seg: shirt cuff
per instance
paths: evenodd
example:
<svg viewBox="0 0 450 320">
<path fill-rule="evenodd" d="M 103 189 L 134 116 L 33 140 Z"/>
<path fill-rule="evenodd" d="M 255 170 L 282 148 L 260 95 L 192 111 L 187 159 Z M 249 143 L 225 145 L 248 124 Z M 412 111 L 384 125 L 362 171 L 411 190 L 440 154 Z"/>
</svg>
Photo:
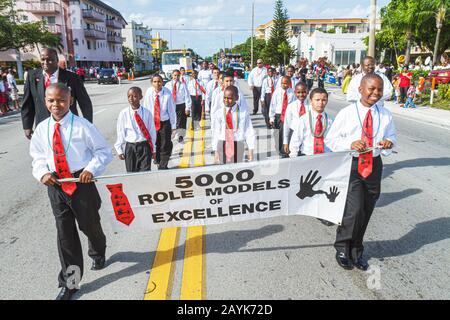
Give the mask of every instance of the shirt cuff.
<svg viewBox="0 0 450 320">
<path fill-rule="evenodd" d="M 49 174 L 47 173 L 52 173 L 47 169 L 43 169 L 45 168 L 37 170 L 34 174 L 34 176 L 38 182 L 42 182 L 41 181 L 44 175 Z"/>
</svg>

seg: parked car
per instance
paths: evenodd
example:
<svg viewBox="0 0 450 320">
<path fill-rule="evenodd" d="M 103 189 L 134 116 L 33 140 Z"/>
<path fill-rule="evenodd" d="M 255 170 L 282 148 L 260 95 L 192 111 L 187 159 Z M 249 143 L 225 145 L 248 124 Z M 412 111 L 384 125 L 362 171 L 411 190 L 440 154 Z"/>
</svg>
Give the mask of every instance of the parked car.
<svg viewBox="0 0 450 320">
<path fill-rule="evenodd" d="M 229 66 L 229 68 L 233 68 L 233 70 L 237 72 L 238 78 L 244 78 L 244 74 L 245 70 L 244 65 L 240 63 L 230 63 Z"/>
<path fill-rule="evenodd" d="M 98 74 L 97 76 L 98 84 L 110 83 L 117 84 L 118 84 L 118 80 L 117 75 L 116 75 L 114 70 L 112 69 L 101 69 Z"/>
<path fill-rule="evenodd" d="M 450 83 L 450 69 L 437 69 L 439 70 L 435 70 L 431 71 L 427 79 L 429 82 L 434 76 L 436 79 L 436 85 L 441 84 L 446 84 Z"/>
</svg>

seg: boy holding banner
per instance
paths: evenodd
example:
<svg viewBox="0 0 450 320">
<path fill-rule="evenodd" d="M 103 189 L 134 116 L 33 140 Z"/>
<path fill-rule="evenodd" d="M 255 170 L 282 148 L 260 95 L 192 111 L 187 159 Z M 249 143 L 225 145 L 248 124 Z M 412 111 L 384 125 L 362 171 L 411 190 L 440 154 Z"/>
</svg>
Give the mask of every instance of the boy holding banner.
<svg viewBox="0 0 450 320">
<path fill-rule="evenodd" d="M 389 155 L 397 140 L 393 118 L 389 110 L 385 109 L 380 100 L 383 96 L 383 80 L 378 74 L 367 74 L 362 80 L 359 88 L 360 100 L 341 110 L 338 114 L 325 140 L 325 144 L 329 146 L 332 151 L 345 151 L 350 148 L 355 151 L 351 168 L 349 187 L 342 224 L 338 227 L 335 244 L 337 262 L 343 268 L 351 271 L 354 267 L 366 271 L 370 265 L 363 259 L 363 238 L 380 193 L 382 174 L 382 161 L 380 155 Z"/>
<path fill-rule="evenodd" d="M 224 91 L 223 96 L 223 100 L 220 104 L 220 106 L 212 116 L 212 122 L 214 122 L 212 136 L 212 147 L 215 154 L 215 162 L 224 164 L 242 162 L 244 159 L 244 140 L 249 150 L 248 155 L 248 160 L 253 161 L 253 152 L 255 144 L 255 134 L 247 107 L 243 109 L 238 102 L 239 94 L 237 87 L 233 86 L 228 86 Z"/>
<path fill-rule="evenodd" d="M 61 263 L 61 270 L 58 277 L 59 287 L 62 288 L 56 300 L 69 300 L 78 289 L 78 283 L 72 283 L 73 279 L 81 280 L 83 273 L 83 258 L 82 249 L 76 223 L 80 230 L 89 238 L 89 256 L 93 259 L 92 270 L 99 270 L 104 268 L 105 262 L 106 238 L 102 230 L 98 211 L 101 205 L 101 200 L 93 180 L 94 176 L 101 175 L 112 158 L 111 150 L 107 142 L 94 125 L 86 120 L 75 115 L 69 110 L 72 100 L 70 90 L 64 83 L 50 84 L 45 93 L 45 102 L 51 116 L 38 125 L 32 137 L 30 147 L 30 154 L 32 158 L 33 176 L 39 181 L 47 186 L 51 205 L 56 222 L 59 258 Z M 58 179 L 79 178 L 79 182 L 60 183 Z"/>
<path fill-rule="evenodd" d="M 133 172 L 150 171 L 151 167 L 152 157 L 154 160 L 156 153 L 156 131 L 153 117 L 150 111 L 142 107 L 140 102 L 143 98 L 142 91 L 139 87 L 131 87 L 128 91 L 127 95 L 130 106 L 120 112 L 117 123 L 117 140 L 115 144 L 115 148 L 120 159 L 125 161 L 126 168 L 127 172 Z"/>
</svg>

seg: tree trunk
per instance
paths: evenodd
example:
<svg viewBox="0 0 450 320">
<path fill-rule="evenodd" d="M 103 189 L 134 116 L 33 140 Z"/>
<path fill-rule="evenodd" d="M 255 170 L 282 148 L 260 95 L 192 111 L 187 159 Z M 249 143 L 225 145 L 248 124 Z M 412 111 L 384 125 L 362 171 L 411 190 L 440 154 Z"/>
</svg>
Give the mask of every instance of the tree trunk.
<svg viewBox="0 0 450 320">
<path fill-rule="evenodd" d="M 411 50 L 412 42 L 412 33 L 410 29 L 407 32 L 407 45 L 405 57 L 405 61 L 404 64 L 408 66 L 410 61 Z"/>
<path fill-rule="evenodd" d="M 16 50 L 16 56 L 17 70 L 19 79 L 20 79 L 27 80 L 25 79 L 24 78 L 24 74 L 22 61 L 21 57 L 21 53 L 20 50 Z"/>
<path fill-rule="evenodd" d="M 441 28 L 438 28 L 436 39 L 434 51 L 433 58 L 433 68 L 437 63 L 438 62 L 439 48 L 440 38 Z"/>
</svg>

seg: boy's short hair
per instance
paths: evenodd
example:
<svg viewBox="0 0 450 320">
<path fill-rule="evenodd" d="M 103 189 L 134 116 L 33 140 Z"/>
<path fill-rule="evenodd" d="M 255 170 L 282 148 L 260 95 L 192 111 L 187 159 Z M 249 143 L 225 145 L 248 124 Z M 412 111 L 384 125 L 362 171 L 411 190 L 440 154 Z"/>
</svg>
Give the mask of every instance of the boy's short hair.
<svg viewBox="0 0 450 320">
<path fill-rule="evenodd" d="M 130 91 L 134 91 L 138 93 L 142 96 L 143 95 L 142 90 L 140 87 L 134 86 L 135 87 L 131 87 L 128 89 L 128 93 Z"/>
<path fill-rule="evenodd" d="M 162 76 L 159 74 L 158 73 L 154 74 L 151 78 L 152 83 L 154 79 L 155 78 L 159 78 L 163 81 L 164 81 Z"/>
<path fill-rule="evenodd" d="M 298 82 L 295 86 L 295 89 L 297 89 L 297 87 L 303 87 L 307 89 L 308 88 L 307 84 L 302 82 Z"/>
<path fill-rule="evenodd" d="M 55 83 L 51 84 L 50 85 L 46 90 L 52 90 L 57 89 L 61 91 L 62 93 L 67 94 L 71 94 L 71 88 L 66 85 L 66 84 L 58 82 L 59 83 Z"/>
<path fill-rule="evenodd" d="M 239 92 L 237 87 L 233 85 L 229 85 L 231 86 L 226 87 L 224 91 L 224 92 L 227 91 L 232 92 L 234 97 L 239 97 Z"/>
<path fill-rule="evenodd" d="M 310 94 L 310 99 L 313 99 L 314 95 L 319 94 L 326 94 L 327 98 L 328 96 L 328 92 L 323 88 L 316 88 L 312 90 Z"/>
<path fill-rule="evenodd" d="M 172 71 L 172 74 L 176 72 L 180 73 L 180 70 L 176 69 Z M 181 68 L 180 67 L 180 69 L 181 69 Z"/>
</svg>

